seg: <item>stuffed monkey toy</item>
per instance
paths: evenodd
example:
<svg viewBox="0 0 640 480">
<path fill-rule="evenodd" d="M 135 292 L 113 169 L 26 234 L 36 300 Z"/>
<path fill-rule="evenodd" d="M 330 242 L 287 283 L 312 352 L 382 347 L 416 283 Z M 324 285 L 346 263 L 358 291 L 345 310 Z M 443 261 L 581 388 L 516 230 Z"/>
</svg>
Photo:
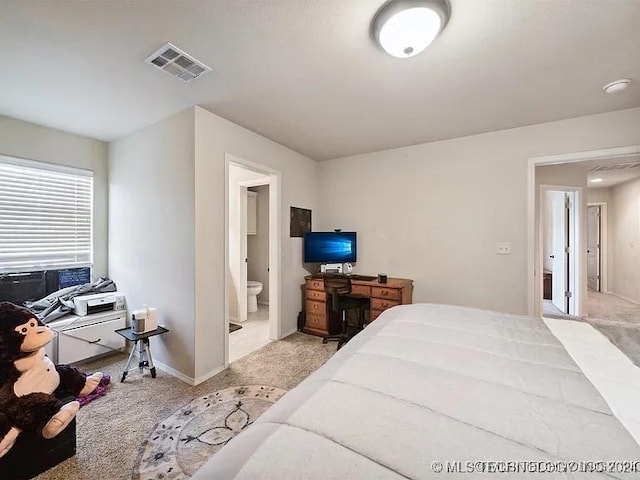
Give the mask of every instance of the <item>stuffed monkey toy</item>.
<svg viewBox="0 0 640 480">
<path fill-rule="evenodd" d="M 0 302 L 0 457 L 7 453 L 22 431 L 35 433 L 47 439 L 55 437 L 73 420 L 79 408 L 79 404 L 76 400 L 64 404 L 52 394 L 57 393 L 67 393 L 75 397 L 89 394 L 97 387 L 102 377 L 102 373 L 98 372 L 88 376 L 74 367 L 66 365 L 56 365 L 46 356 L 44 347 L 53 339 L 53 333 L 32 311 L 9 302 Z"/>
</svg>

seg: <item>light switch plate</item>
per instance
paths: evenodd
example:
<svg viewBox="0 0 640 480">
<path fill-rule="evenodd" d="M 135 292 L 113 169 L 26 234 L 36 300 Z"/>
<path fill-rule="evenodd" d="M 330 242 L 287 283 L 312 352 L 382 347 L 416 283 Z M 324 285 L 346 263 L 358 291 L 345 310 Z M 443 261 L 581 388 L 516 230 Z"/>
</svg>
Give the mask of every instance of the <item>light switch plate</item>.
<svg viewBox="0 0 640 480">
<path fill-rule="evenodd" d="M 511 247 L 511 243 L 509 242 L 498 242 L 496 245 L 496 254 L 501 255 L 510 255 L 512 252 Z"/>
</svg>

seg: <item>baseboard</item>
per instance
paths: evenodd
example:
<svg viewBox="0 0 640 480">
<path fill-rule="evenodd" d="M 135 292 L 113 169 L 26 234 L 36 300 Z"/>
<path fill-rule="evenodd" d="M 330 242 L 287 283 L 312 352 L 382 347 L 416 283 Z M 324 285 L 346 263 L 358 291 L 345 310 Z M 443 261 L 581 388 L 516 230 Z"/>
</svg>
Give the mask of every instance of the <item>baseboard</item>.
<svg viewBox="0 0 640 480">
<path fill-rule="evenodd" d="M 196 378 L 193 385 L 195 386 L 200 384 L 220 373 L 225 370 L 224 366 L 222 366 L 214 369 L 207 373 Z"/>
<path fill-rule="evenodd" d="M 280 339 L 286 338 L 288 336 L 292 334 L 297 332 L 298 331 L 297 328 L 295 328 L 287 332 L 285 332 L 283 333 Z"/>
<path fill-rule="evenodd" d="M 640 302 L 637 301 L 615 292 L 609 292 L 613 295 L 621 299 L 629 302 L 634 304 L 635 305 L 640 305 Z"/>
<path fill-rule="evenodd" d="M 159 369 L 179 379 L 192 386 L 196 386 L 196 380 L 192 377 L 190 377 L 163 363 L 158 361 L 154 360 L 154 365 Z"/>
<path fill-rule="evenodd" d="M 202 383 L 220 373 L 226 369 L 222 366 L 212 370 L 209 372 L 196 378 L 190 377 L 160 362 L 154 361 L 154 365 L 158 368 L 164 371 L 192 386 L 196 386 Z"/>
<path fill-rule="evenodd" d="M 154 359 L 153 362 L 155 367 L 167 373 L 192 386 L 195 386 L 205 380 L 197 381 L 200 379 L 195 379 L 165 364 Z M 135 363 L 132 365 L 137 365 L 139 357 L 139 352 L 134 353 Z M 218 370 L 214 375 L 220 372 Z M 204 379 L 210 378 L 209 376 Z M 222 371 L 223 369 L 219 370 Z"/>
</svg>

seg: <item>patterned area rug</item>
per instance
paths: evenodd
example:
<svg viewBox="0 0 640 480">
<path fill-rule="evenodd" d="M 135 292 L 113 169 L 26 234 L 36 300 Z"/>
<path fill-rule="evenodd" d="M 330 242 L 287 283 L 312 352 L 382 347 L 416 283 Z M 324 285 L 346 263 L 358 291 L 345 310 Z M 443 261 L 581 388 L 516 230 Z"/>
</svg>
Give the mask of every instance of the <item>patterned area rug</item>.
<svg viewBox="0 0 640 480">
<path fill-rule="evenodd" d="M 170 480 L 188 478 L 226 443 L 252 423 L 274 403 L 284 395 L 287 391 L 276 387 L 254 385 L 228 388 L 196 399 L 178 410 L 157 425 L 154 430 L 143 443 L 132 477 L 137 480 L 156 479 Z"/>
</svg>

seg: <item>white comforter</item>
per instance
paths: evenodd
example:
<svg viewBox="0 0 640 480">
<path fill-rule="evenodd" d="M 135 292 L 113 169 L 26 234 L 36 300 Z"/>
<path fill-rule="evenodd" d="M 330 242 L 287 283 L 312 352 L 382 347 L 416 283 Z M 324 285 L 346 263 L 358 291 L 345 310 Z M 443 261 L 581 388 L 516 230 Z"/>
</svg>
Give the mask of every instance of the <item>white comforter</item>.
<svg viewBox="0 0 640 480">
<path fill-rule="evenodd" d="M 289 393 L 213 457 L 193 478 L 200 479 L 342 479 L 459 478 L 463 479 L 566 478 L 640 478 L 640 473 L 618 473 L 626 464 L 585 463 L 640 461 L 640 448 L 541 319 L 444 305 L 416 304 L 389 309 L 317 371 Z M 605 469 L 609 473 L 557 472 L 564 469 Z M 490 473 L 490 469 L 521 469 L 520 473 Z M 526 473 L 537 468 L 553 472 L 541 474 Z"/>
</svg>

